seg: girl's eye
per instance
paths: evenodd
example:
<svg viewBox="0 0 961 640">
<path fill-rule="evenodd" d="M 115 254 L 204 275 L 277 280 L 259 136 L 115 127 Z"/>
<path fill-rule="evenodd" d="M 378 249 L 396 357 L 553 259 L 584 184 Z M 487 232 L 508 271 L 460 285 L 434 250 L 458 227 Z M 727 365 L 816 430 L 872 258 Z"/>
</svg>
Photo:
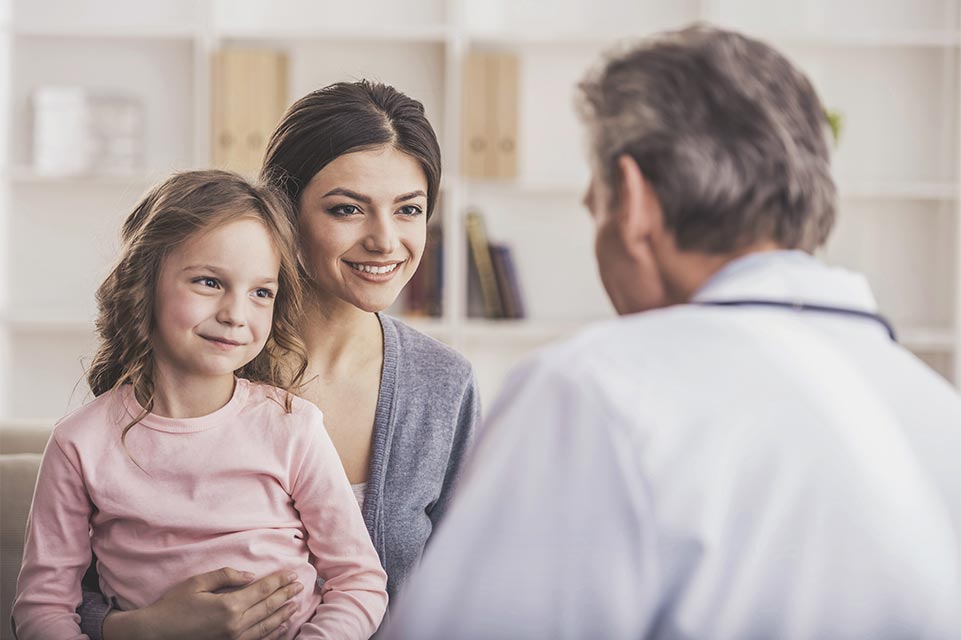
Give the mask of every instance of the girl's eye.
<svg viewBox="0 0 961 640">
<path fill-rule="evenodd" d="M 410 217 L 414 217 L 420 215 L 423 211 L 419 206 L 413 205 L 407 205 L 398 210 L 400 214 Z"/>
<path fill-rule="evenodd" d="M 328 211 L 335 216 L 346 217 L 359 213 L 360 209 L 356 205 L 348 204 L 343 204 L 332 207 Z"/>
<path fill-rule="evenodd" d="M 266 299 L 271 299 L 275 297 L 274 293 L 271 289 L 265 288 L 260 288 L 255 290 L 254 295 L 259 298 Z"/>
<path fill-rule="evenodd" d="M 205 287 L 216 288 L 220 288 L 220 284 L 218 280 L 214 278 L 208 277 L 201 277 L 194 280 L 193 282 L 199 284 Z"/>
</svg>

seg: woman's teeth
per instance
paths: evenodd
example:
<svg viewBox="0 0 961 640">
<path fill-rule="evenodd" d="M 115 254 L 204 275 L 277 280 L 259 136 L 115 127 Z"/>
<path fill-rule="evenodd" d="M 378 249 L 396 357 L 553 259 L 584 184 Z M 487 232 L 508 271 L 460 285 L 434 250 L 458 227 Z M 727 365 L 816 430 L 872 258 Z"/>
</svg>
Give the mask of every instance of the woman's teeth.
<svg viewBox="0 0 961 640">
<path fill-rule="evenodd" d="M 348 262 L 349 266 L 354 269 L 360 271 L 373 274 L 384 274 L 392 272 L 401 263 L 396 263 L 384 266 L 371 266 Z"/>
</svg>

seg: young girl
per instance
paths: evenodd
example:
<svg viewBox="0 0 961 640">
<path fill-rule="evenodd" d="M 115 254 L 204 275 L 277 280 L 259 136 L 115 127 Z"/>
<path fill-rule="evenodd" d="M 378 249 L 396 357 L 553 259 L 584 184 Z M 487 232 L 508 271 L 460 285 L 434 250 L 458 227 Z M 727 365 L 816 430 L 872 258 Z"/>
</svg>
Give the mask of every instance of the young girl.
<svg viewBox="0 0 961 640">
<path fill-rule="evenodd" d="M 19 640 L 83 638 L 75 610 L 81 599 L 81 578 L 95 552 L 102 591 L 120 610 L 146 607 L 188 576 L 230 565 L 246 571 L 248 580 L 283 568 L 296 580 L 290 616 L 279 637 L 367 638 L 376 629 L 387 607 L 386 578 L 318 408 L 289 394 L 305 370 L 303 348 L 293 329 L 301 312 L 294 237 L 282 197 L 225 171 L 179 173 L 152 190 L 123 224 L 121 258 L 98 291 L 100 347 L 87 377 L 96 399 L 59 422 L 45 451 L 30 516 L 13 615 Z"/>
</svg>

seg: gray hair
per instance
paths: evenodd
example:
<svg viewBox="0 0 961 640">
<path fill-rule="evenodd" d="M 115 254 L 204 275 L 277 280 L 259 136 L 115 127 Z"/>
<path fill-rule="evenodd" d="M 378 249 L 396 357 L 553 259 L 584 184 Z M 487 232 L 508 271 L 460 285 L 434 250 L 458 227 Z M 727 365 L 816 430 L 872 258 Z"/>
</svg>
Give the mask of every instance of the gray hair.
<svg viewBox="0 0 961 640">
<path fill-rule="evenodd" d="M 623 153 L 632 157 L 658 197 L 667 226 L 681 249 L 720 254 L 735 251 L 761 240 L 773 240 L 786 247 L 812 251 L 825 242 L 834 222 L 836 190 L 830 171 L 829 128 L 822 104 L 808 79 L 774 48 L 738 34 L 704 26 L 695 26 L 653 37 L 625 51 L 612 53 L 579 84 L 578 107 L 588 127 L 599 177 L 611 187 L 616 201 L 616 162 Z"/>
</svg>

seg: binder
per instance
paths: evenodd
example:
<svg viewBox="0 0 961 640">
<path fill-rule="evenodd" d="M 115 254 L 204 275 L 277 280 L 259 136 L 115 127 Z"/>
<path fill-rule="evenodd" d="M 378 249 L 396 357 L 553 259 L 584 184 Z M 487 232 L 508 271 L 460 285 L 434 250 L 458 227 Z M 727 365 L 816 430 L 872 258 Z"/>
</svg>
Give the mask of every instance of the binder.
<svg viewBox="0 0 961 640">
<path fill-rule="evenodd" d="M 491 58 L 492 72 L 489 78 L 492 121 L 493 161 L 490 177 L 501 179 L 515 179 L 518 174 L 517 150 L 519 63 L 516 54 L 501 53 Z"/>
<path fill-rule="evenodd" d="M 263 49 L 224 48 L 214 54 L 212 64 L 212 161 L 215 166 L 233 170 L 249 175 L 256 175 L 260 169 L 267 141 L 287 106 L 287 58 L 285 53 Z"/>
<path fill-rule="evenodd" d="M 494 149 L 491 137 L 492 131 L 490 110 L 488 105 L 489 95 L 489 74 L 491 55 L 485 52 L 471 52 L 466 58 L 465 64 L 464 87 L 463 141 L 462 152 L 463 172 L 466 177 L 475 178 L 487 177 L 492 173 L 494 165 Z"/>
<path fill-rule="evenodd" d="M 463 173 L 470 178 L 494 178 L 505 179 L 516 178 L 518 170 L 517 149 L 519 64 L 515 54 L 479 51 L 468 54 L 465 65 L 464 126 L 463 149 Z"/>
</svg>

